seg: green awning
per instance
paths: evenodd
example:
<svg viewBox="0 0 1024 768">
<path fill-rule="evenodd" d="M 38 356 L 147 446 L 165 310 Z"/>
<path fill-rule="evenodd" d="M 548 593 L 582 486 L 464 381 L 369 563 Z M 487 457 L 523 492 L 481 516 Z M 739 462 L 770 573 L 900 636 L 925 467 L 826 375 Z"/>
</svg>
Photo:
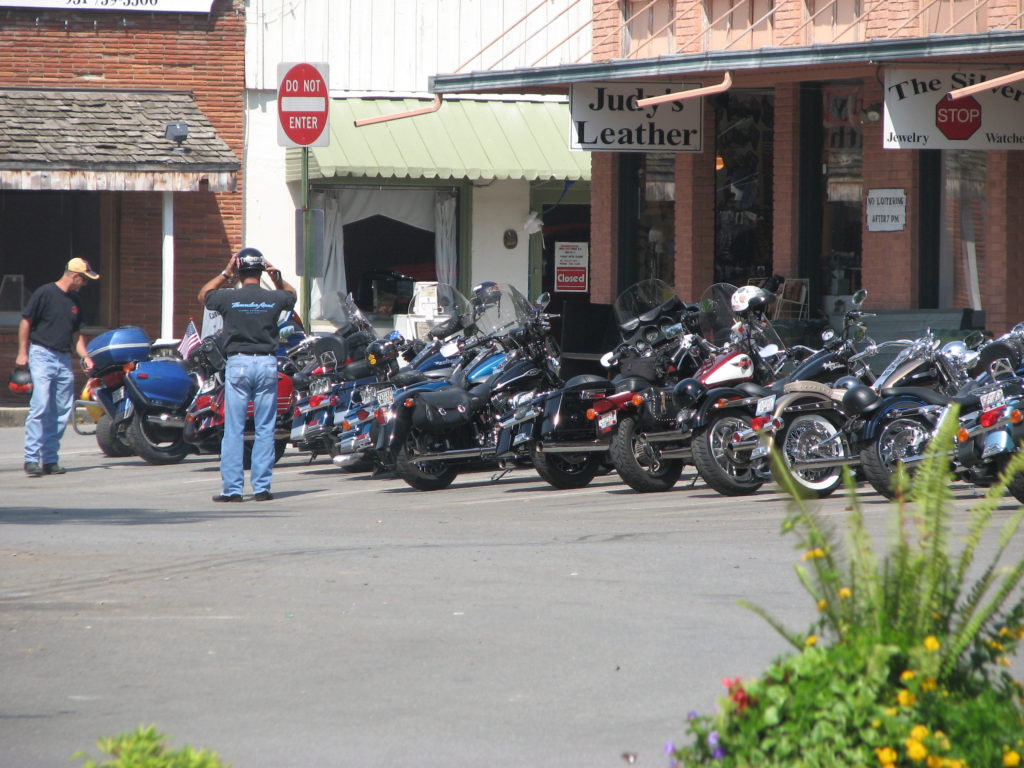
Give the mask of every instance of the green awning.
<svg viewBox="0 0 1024 768">
<path fill-rule="evenodd" d="M 410 99 L 343 98 L 331 100 L 330 117 L 331 145 L 310 148 L 310 178 L 349 177 L 353 178 L 467 180 L 513 179 L 538 180 L 590 180 L 590 153 L 568 149 L 570 124 L 568 103 L 560 101 L 447 100 L 437 112 L 361 127 L 353 125 L 357 119 L 412 110 L 431 105 L 432 100 Z M 288 182 L 301 179 L 300 149 L 288 149 L 286 174 Z"/>
</svg>

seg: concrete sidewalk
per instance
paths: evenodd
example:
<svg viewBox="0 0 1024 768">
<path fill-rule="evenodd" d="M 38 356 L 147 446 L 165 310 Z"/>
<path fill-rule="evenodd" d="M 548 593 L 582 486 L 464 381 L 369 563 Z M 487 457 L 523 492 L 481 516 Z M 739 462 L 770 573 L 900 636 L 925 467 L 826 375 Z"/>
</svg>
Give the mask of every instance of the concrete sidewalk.
<svg viewBox="0 0 1024 768">
<path fill-rule="evenodd" d="M 0 406 L 0 427 L 23 427 L 28 410 L 28 406 Z"/>
</svg>

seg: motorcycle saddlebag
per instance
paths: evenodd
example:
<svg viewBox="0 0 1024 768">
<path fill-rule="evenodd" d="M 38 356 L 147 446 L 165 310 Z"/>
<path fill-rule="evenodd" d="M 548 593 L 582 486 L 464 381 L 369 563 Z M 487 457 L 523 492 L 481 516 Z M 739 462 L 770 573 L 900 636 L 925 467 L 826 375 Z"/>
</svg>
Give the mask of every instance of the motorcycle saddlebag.
<svg viewBox="0 0 1024 768">
<path fill-rule="evenodd" d="M 480 406 L 479 399 L 465 390 L 453 388 L 430 392 L 423 392 L 417 396 L 411 423 L 413 427 L 429 432 L 441 432 L 456 429 L 470 422 L 474 413 Z"/>
<path fill-rule="evenodd" d="M 143 329 L 133 326 L 124 326 L 98 335 L 87 344 L 87 352 L 92 359 L 97 373 L 132 362 L 145 361 L 149 359 L 150 341 Z"/>
<path fill-rule="evenodd" d="M 149 410 L 184 409 L 190 402 L 194 386 L 194 381 L 178 361 L 149 361 L 138 364 L 124 379 L 129 395 L 138 408 Z"/>
</svg>

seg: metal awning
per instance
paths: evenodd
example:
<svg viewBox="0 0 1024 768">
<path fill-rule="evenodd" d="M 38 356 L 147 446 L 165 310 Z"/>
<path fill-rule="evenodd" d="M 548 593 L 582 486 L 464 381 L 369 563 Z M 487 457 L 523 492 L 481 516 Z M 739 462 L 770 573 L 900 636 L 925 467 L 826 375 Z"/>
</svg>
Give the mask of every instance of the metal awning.
<svg viewBox="0 0 1024 768">
<path fill-rule="evenodd" d="M 686 75 L 732 71 L 734 77 L 744 72 L 759 73 L 785 71 L 791 79 L 811 80 L 820 79 L 820 72 L 845 67 L 897 63 L 934 62 L 938 58 L 968 57 L 975 67 L 983 63 L 999 64 L 1002 57 L 1014 56 L 1015 64 L 1024 50 L 1024 31 L 995 31 L 983 34 L 945 35 L 798 46 L 763 47 L 751 50 L 717 50 L 691 54 L 667 55 L 643 59 L 624 59 L 546 67 L 435 75 L 429 79 L 429 89 L 437 94 L 502 93 L 566 93 L 573 83 L 621 80 L 676 79 Z"/>
<path fill-rule="evenodd" d="M 189 92 L 140 90 L 4 88 L 0 92 L 0 189 L 115 191 L 235 191 L 240 162 L 216 132 Z M 168 123 L 178 121 L 187 123 L 188 133 L 180 148 L 164 134 Z"/>
<path fill-rule="evenodd" d="M 538 180 L 590 180 L 590 154 L 568 149 L 569 109 L 565 101 L 446 100 L 438 112 L 359 128 L 353 122 L 362 118 L 414 109 L 431 103 L 429 99 L 342 98 L 332 100 L 330 111 L 331 145 L 310 148 L 310 178 L 348 177 L 355 178 L 464 180 L 513 179 Z M 300 180 L 300 149 L 288 149 L 287 180 Z"/>
</svg>

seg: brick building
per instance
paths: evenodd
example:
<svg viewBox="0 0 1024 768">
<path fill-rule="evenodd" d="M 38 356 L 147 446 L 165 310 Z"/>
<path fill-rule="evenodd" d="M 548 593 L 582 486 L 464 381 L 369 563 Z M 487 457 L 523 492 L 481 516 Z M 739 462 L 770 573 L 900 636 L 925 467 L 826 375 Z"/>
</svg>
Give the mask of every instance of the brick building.
<svg viewBox="0 0 1024 768">
<path fill-rule="evenodd" d="M 124 324 L 141 326 L 151 338 L 180 336 L 189 316 L 199 317 L 197 289 L 223 266 L 229 254 L 242 246 L 242 203 L 240 161 L 244 152 L 244 0 L 155 0 L 143 11 L 85 3 L 89 10 L 57 10 L 32 2 L 6 3 L 0 9 L 0 299 L 0 355 L 13 365 L 20 306 L 35 287 L 59 278 L 64 263 L 73 256 L 86 257 L 103 276 L 85 292 L 87 335 Z M 167 124 L 187 123 L 187 136 L 177 142 Z"/>
<path fill-rule="evenodd" d="M 966 308 L 962 318 L 1000 332 L 1024 318 L 1017 282 L 1024 276 L 1021 203 L 1024 185 L 1024 35 L 1020 0 L 909 0 L 874 4 L 847 0 L 593 0 L 593 62 L 434 76 L 430 85 L 436 93 L 573 93 L 573 137 L 592 149 L 592 300 L 607 302 L 636 279 L 660 276 L 690 300 L 713 280 L 739 284 L 778 272 L 790 278 L 796 315 L 831 317 L 857 287 L 869 289 L 868 309 Z M 652 117 L 650 97 L 704 88 L 702 98 L 669 99 L 657 106 L 692 116 L 689 129 Z M 998 84 L 949 103 L 947 92 L 998 78 Z"/>
</svg>

